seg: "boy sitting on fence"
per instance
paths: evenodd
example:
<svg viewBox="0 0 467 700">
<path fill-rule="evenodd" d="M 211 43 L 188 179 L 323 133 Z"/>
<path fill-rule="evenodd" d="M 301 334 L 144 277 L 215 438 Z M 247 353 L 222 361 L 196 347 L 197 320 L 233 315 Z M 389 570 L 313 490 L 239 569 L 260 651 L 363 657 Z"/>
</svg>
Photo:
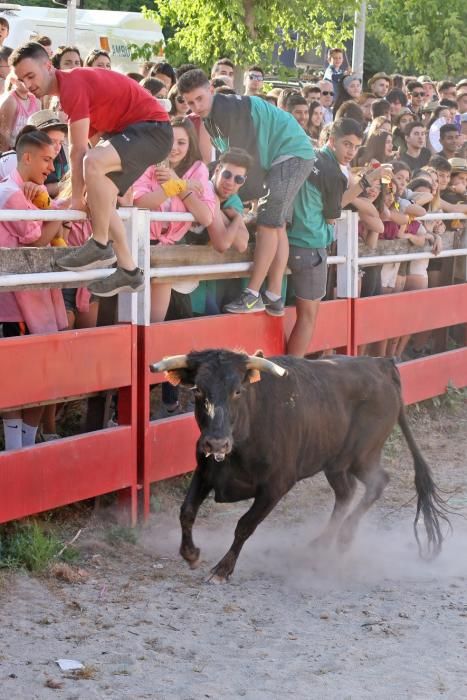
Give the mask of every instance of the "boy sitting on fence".
<svg viewBox="0 0 467 700">
<path fill-rule="evenodd" d="M 53 171 L 55 154 L 53 144 L 48 135 L 42 131 L 32 131 L 19 138 L 17 145 L 18 166 L 5 181 L 0 183 L 0 208 L 14 210 L 32 210 L 37 209 L 33 202 L 38 195 L 47 195 L 44 183 L 48 175 Z M 46 289 L 44 290 L 8 292 L 0 292 L 0 321 L 3 325 L 3 336 L 8 337 L 32 333 L 41 333 L 58 331 L 67 327 L 67 320 L 61 289 Z M 62 223 L 19 220 L 0 222 L 0 247 L 13 248 L 24 246 L 47 246 L 62 229 Z M 33 407 L 9 413 L 3 420 L 6 449 L 16 449 L 34 444 L 38 425 L 44 407 Z"/>
</svg>

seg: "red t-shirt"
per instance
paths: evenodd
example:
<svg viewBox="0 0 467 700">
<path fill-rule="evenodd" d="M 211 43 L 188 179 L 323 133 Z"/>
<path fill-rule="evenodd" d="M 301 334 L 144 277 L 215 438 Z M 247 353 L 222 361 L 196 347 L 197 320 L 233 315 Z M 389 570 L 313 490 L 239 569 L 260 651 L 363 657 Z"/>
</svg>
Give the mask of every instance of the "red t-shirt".
<svg viewBox="0 0 467 700">
<path fill-rule="evenodd" d="M 132 79 L 117 72 L 100 68 L 76 68 L 70 71 L 56 70 L 60 102 L 63 111 L 68 114 L 69 124 L 85 118 L 90 118 L 89 136 L 99 133 L 115 133 L 123 131 L 129 124 L 145 121 L 169 122 L 169 114 L 151 94 Z"/>
</svg>

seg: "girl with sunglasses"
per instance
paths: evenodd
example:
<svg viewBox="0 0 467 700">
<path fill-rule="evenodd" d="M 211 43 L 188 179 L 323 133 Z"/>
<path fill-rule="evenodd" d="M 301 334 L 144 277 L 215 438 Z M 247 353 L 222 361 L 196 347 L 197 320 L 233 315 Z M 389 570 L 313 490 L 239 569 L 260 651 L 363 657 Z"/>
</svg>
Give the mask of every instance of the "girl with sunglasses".
<svg viewBox="0 0 467 700">
<path fill-rule="evenodd" d="M 180 94 L 178 90 L 178 86 L 175 84 L 169 91 L 167 96 L 171 103 L 171 108 L 169 113 L 171 118 L 178 117 L 182 117 L 186 116 L 189 109 L 184 97 Z"/>
<path fill-rule="evenodd" d="M 176 118 L 171 121 L 174 134 L 173 146 L 166 162 L 150 166 L 136 182 L 133 188 L 133 199 L 136 206 L 156 211 L 190 213 L 194 216 L 196 222 L 205 227 L 211 223 L 216 204 L 216 198 L 209 180 L 208 169 L 202 161 L 195 129 L 188 118 Z M 152 244 L 172 245 L 180 241 L 193 224 L 189 222 L 171 222 L 151 222 L 151 240 Z M 164 321 L 170 301 L 171 291 L 171 284 L 151 284 L 151 322 Z"/>
</svg>

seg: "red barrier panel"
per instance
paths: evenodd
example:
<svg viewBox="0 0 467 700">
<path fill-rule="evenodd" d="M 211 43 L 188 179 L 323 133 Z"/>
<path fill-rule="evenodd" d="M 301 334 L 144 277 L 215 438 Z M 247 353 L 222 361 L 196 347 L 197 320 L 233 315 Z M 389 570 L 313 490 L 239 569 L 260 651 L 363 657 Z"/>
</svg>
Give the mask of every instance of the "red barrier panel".
<svg viewBox="0 0 467 700">
<path fill-rule="evenodd" d="M 143 483 L 145 517 L 149 512 L 150 483 L 191 471 L 194 467 L 194 451 L 198 429 L 191 413 L 153 422 L 149 422 L 149 386 L 163 378 L 150 373 L 149 365 L 167 355 L 188 353 L 191 349 L 202 349 L 216 347 L 242 348 L 251 353 L 260 347 L 267 356 L 285 353 L 286 340 L 295 320 L 295 308 L 287 308 L 285 319 L 271 317 L 266 314 L 242 315 L 225 315 L 153 324 L 146 328 L 140 328 L 139 344 L 140 348 L 140 386 L 144 386 L 138 402 L 140 429 L 139 462 L 142 467 L 139 480 Z M 350 299 L 324 302 L 320 308 L 316 329 L 309 352 L 332 348 L 349 348 L 350 338 Z"/>
<path fill-rule="evenodd" d="M 458 388 L 467 386 L 467 347 L 430 356 L 425 358 L 403 363 L 398 366 L 401 375 L 404 403 L 410 404 L 443 394 L 450 384 Z"/>
<path fill-rule="evenodd" d="M 122 427 L 81 435 L 24 449 L 0 453 L 0 522 L 22 517 L 108 492 L 124 490 L 129 496 L 132 521 L 136 522 L 137 470 L 137 436 L 136 415 L 137 377 L 136 326 L 120 325 L 102 328 L 70 331 L 47 335 L 37 335 L 0 340 L 0 366 L 2 370 L 0 397 L 0 410 L 38 402 L 49 401 L 92 392 L 119 389 L 123 399 L 119 416 Z"/>
<path fill-rule="evenodd" d="M 467 283 L 456 285 L 402 293 L 382 295 L 374 297 L 361 298 L 353 300 L 354 307 L 353 316 L 353 334 L 355 346 L 385 339 L 459 324 L 467 322 Z"/>
<path fill-rule="evenodd" d="M 2 375 L 0 393 L 0 409 L 28 404 L 107 389 L 132 385 L 132 329 L 130 325 L 120 325 L 42 335 L 35 335 L 4 339 L 0 343 L 0 366 Z"/>
</svg>

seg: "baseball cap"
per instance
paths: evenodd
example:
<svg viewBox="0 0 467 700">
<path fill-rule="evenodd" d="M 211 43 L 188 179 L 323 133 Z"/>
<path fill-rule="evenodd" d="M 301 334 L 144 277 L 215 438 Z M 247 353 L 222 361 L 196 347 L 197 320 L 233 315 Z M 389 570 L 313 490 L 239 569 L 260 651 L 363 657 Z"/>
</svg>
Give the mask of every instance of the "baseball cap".
<svg viewBox="0 0 467 700">
<path fill-rule="evenodd" d="M 467 172 L 467 160 L 463 158 L 457 157 L 453 157 L 455 158 L 449 159 L 449 162 L 451 166 L 451 173 L 460 172 Z"/>
<path fill-rule="evenodd" d="M 41 110 L 33 114 L 28 117 L 27 124 L 33 126 L 39 130 L 45 130 L 53 128 L 61 130 L 67 133 L 68 129 L 67 124 L 61 121 L 56 114 L 56 113 L 51 110 L 45 109 L 46 110 Z"/>
<path fill-rule="evenodd" d="M 432 80 L 430 76 L 426 75 L 422 75 L 417 78 L 417 80 L 418 82 L 423 83 L 429 83 L 433 85 L 434 85 L 434 81 Z"/>
</svg>

